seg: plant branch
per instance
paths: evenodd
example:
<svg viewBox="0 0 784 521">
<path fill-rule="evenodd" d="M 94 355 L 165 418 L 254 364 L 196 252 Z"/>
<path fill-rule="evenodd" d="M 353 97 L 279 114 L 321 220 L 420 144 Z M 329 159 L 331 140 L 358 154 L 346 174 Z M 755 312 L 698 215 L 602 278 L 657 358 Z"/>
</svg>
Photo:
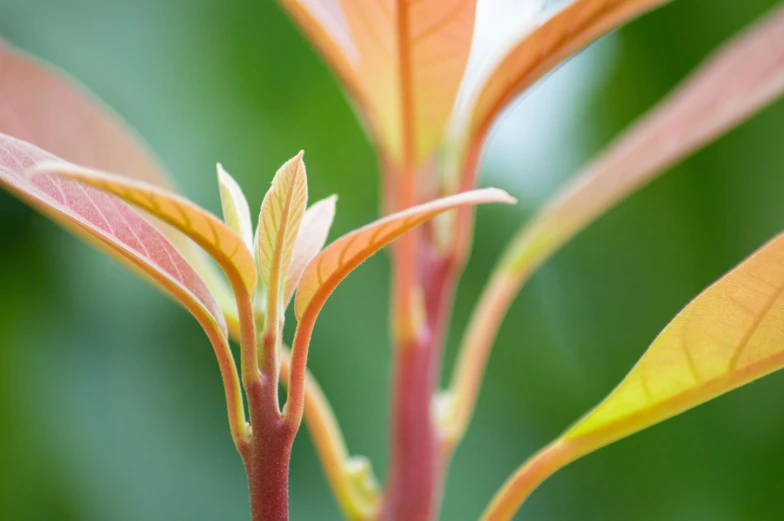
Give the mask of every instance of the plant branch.
<svg viewBox="0 0 784 521">
<path fill-rule="evenodd" d="M 244 460 L 247 454 L 250 431 L 245 415 L 241 385 L 236 366 L 228 341 L 217 329 L 210 327 L 203 328 L 207 333 L 217 357 L 221 374 L 227 405 L 229 425 L 233 441 Z"/>
<path fill-rule="evenodd" d="M 283 410 L 283 415 L 287 423 L 296 430 L 300 425 L 303 415 L 305 403 L 305 394 L 307 371 L 306 366 L 310 340 L 318 313 L 318 309 L 309 309 L 299 320 L 292 345 L 290 358 L 288 380 L 288 397 Z"/>
<path fill-rule="evenodd" d="M 559 470 L 582 455 L 577 446 L 557 440 L 537 453 L 516 470 L 497 493 L 481 517 L 479 521 L 510 521 L 523 503 L 542 482 Z"/>
<path fill-rule="evenodd" d="M 237 316 L 239 323 L 239 337 L 241 357 L 241 367 L 242 379 L 246 392 L 248 392 L 248 386 L 250 382 L 258 378 L 258 365 L 256 351 L 256 339 L 255 316 L 251 295 L 240 288 L 233 285 L 233 290 L 236 296 L 237 310 Z"/>
<path fill-rule="evenodd" d="M 444 423 L 446 450 L 451 453 L 464 435 L 475 409 L 488 358 L 499 329 L 509 307 L 527 276 L 528 271 L 513 274 L 506 270 L 496 269 L 476 305 L 460 347 L 447 394 L 446 415 Z"/>
<path fill-rule="evenodd" d="M 377 518 L 380 500 L 380 496 L 377 483 L 367 460 L 350 456 L 338 423 L 326 398 L 310 372 L 306 371 L 304 382 L 304 418 L 329 483 L 346 517 L 356 521 L 368 521 Z M 290 377 L 290 354 L 284 346 L 281 352 L 281 381 L 287 385 Z"/>
</svg>

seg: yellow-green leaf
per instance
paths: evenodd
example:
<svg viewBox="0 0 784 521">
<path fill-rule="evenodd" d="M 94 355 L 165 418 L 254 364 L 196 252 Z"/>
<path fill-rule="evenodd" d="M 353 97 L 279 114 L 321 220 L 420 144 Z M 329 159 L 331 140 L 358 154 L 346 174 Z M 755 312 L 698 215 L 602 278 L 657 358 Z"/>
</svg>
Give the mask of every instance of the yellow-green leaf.
<svg viewBox="0 0 784 521">
<path fill-rule="evenodd" d="M 240 186 L 237 183 L 224 169 L 221 164 L 217 164 L 217 168 L 224 222 L 242 239 L 249 251 L 252 251 L 253 245 L 253 228 L 250 213 L 249 206 Z"/>
<path fill-rule="evenodd" d="M 141 208 L 184 233 L 212 255 L 224 271 L 232 284 L 238 284 L 251 294 L 256 288 L 256 271 L 253 256 L 240 238 L 223 221 L 184 198 L 143 182 L 91 169 L 57 163 L 46 162 L 36 165 L 35 173 L 55 175 L 82 183 L 115 195 L 129 203 Z"/>
<path fill-rule="evenodd" d="M 416 226 L 446 211 L 462 207 L 488 203 L 514 203 L 515 199 L 501 189 L 488 188 L 463 193 L 443 198 L 390 215 L 347 234 L 336 240 L 315 257 L 306 269 L 299 284 L 295 301 L 295 312 L 300 321 L 306 313 L 317 314 L 330 294 L 345 277 L 364 261 L 380 249 Z"/>
<path fill-rule="evenodd" d="M 784 367 L 784 233 L 771 241 L 697 297 L 666 327 L 619 386 L 597 407 L 564 434 L 563 439 L 568 442 L 584 441 L 595 449 L 661 421 Z"/>
<path fill-rule="evenodd" d="M 307 176 L 302 151 L 299 154 L 285 163 L 277 172 L 263 201 L 258 224 L 257 237 L 261 278 L 275 302 L 269 302 L 277 309 L 282 303 L 285 278 L 290 266 L 295 244 L 307 205 Z"/>
<path fill-rule="evenodd" d="M 326 242 L 335 214 L 335 204 L 338 196 L 334 195 L 315 203 L 305 212 L 295 244 L 289 269 L 286 278 L 284 292 L 284 307 L 287 306 L 307 266 L 323 247 Z"/>
<path fill-rule="evenodd" d="M 784 367 L 784 234 L 780 234 L 707 289 L 683 309 L 659 335 L 631 371 L 605 400 L 552 443 L 533 456 L 513 473 L 496 495 L 482 516 L 482 521 L 509 521 L 523 502 L 538 485 L 559 469 L 585 455 L 622 438 L 644 429 Z"/>
</svg>

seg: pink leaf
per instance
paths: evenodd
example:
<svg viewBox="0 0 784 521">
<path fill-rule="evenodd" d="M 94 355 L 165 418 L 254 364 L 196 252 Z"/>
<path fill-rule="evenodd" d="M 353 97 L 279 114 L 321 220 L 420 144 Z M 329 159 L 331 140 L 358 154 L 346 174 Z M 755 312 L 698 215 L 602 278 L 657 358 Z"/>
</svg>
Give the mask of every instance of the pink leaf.
<svg viewBox="0 0 784 521">
<path fill-rule="evenodd" d="M 71 181 L 44 175 L 29 177 L 26 172 L 42 161 L 63 161 L 58 158 L 26 142 L 0 134 L 0 185 L 71 231 L 89 240 L 126 264 L 140 271 L 171 294 L 193 314 L 205 329 L 217 329 L 226 338 L 226 325 L 219 307 L 199 276 L 168 240 L 151 224 L 116 197 Z"/>
</svg>

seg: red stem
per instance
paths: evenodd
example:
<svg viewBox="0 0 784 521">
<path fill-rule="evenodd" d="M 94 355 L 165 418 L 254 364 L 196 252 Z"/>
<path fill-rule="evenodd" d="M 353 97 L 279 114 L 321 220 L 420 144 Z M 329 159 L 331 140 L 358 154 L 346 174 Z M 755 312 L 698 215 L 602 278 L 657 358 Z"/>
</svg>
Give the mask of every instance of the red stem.
<svg viewBox="0 0 784 521">
<path fill-rule="evenodd" d="M 288 521 L 288 481 L 290 454 L 296 432 L 284 419 L 276 405 L 269 400 L 271 381 L 260 378 L 246 389 L 248 393 L 253 431 L 249 454 L 245 462 L 250 494 L 252 521 Z"/>
<path fill-rule="evenodd" d="M 398 348 L 393 393 L 392 418 L 391 468 L 388 482 L 382 519 L 386 521 L 431 521 L 436 508 L 439 478 L 436 439 L 431 414 L 432 392 L 434 388 L 434 359 L 432 345 L 427 337 Z"/>
<path fill-rule="evenodd" d="M 429 255 L 423 263 L 425 312 L 427 317 L 425 329 L 419 337 L 397 347 L 392 409 L 392 430 L 390 470 L 382 513 L 382 521 L 430 521 L 436 518 L 441 501 L 444 466 L 440 454 L 440 441 L 433 412 L 434 399 L 438 384 L 445 332 L 451 309 L 452 296 L 457 272 L 454 262 Z"/>
</svg>

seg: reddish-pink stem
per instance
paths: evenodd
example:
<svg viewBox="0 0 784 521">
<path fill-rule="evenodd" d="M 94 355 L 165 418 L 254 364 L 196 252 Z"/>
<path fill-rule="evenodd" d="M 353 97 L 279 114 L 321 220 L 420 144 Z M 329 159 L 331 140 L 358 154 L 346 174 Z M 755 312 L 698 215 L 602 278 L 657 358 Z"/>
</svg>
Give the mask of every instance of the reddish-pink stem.
<svg viewBox="0 0 784 521">
<path fill-rule="evenodd" d="M 288 521 L 288 480 L 290 455 L 296 430 L 286 422 L 275 404 L 268 398 L 272 393 L 268 387 L 273 383 L 261 377 L 246 389 L 248 393 L 253 431 L 249 454 L 245 463 L 249 486 L 252 517 L 252 521 Z"/>
<path fill-rule="evenodd" d="M 248 403 L 251 427 L 249 436 L 241 450 L 247 474 L 250 497 L 252 521 L 288 521 L 288 479 L 290 454 L 297 428 L 286 422 L 279 409 L 278 392 L 278 359 L 275 352 L 277 345 L 277 334 L 267 334 L 260 338 L 256 337 L 255 318 L 250 298 L 238 299 L 241 336 L 242 364 L 242 377 Z M 257 362 L 259 347 L 264 351 L 260 368 Z"/>
<path fill-rule="evenodd" d="M 434 386 L 434 359 L 429 336 L 398 348 L 396 362 L 392 409 L 391 468 L 387 485 L 382 520 L 387 521 L 431 521 L 436 508 L 439 484 L 436 437 L 431 416 L 432 393 Z"/>
<path fill-rule="evenodd" d="M 382 513 L 383 521 L 430 521 L 436 518 L 442 494 L 443 468 L 440 453 L 440 441 L 433 412 L 434 397 L 437 391 L 445 332 L 451 310 L 452 296 L 458 271 L 451 259 L 444 259 L 434 255 L 426 255 L 420 264 L 426 317 L 425 326 L 420 336 L 397 347 L 392 409 L 392 430 L 390 470 Z"/>
</svg>

